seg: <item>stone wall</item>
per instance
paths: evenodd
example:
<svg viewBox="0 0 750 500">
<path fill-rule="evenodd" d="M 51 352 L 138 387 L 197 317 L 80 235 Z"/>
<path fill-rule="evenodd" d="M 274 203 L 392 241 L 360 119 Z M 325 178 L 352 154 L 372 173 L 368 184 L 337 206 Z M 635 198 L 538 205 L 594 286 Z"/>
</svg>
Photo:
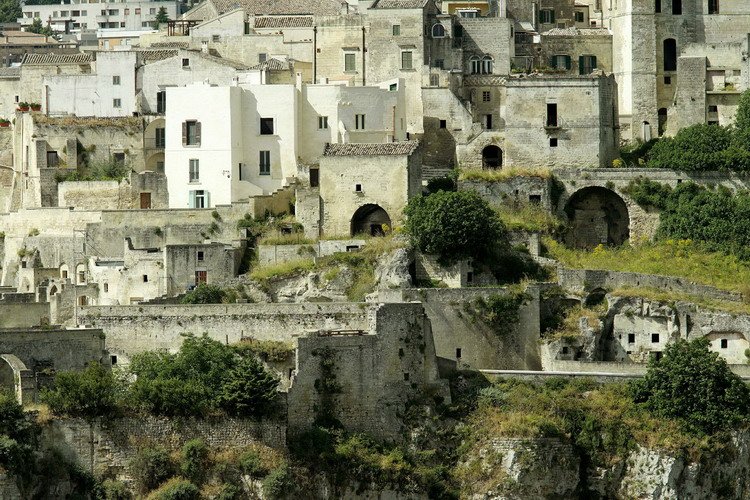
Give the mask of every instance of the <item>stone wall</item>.
<svg viewBox="0 0 750 500">
<path fill-rule="evenodd" d="M 131 196 L 129 183 L 125 181 L 118 182 L 114 181 L 71 181 L 58 183 L 58 207 L 74 207 L 86 210 L 124 209 L 131 208 Z"/>
<path fill-rule="evenodd" d="M 515 176 L 501 182 L 492 182 L 476 180 L 458 180 L 458 189 L 462 191 L 475 191 L 491 204 L 496 205 L 504 204 L 519 205 L 530 203 L 537 203 L 546 210 L 553 210 L 552 188 L 553 186 L 552 178 L 541 174 L 537 177 L 531 176 Z"/>
<path fill-rule="evenodd" d="M 0 328 L 21 328 L 37 326 L 41 325 L 45 318 L 49 322 L 50 314 L 49 303 L 40 303 L 36 302 L 26 303 L 8 303 L 4 301 L 0 301 Z"/>
<path fill-rule="evenodd" d="M 267 265 L 298 260 L 314 256 L 320 257 L 331 255 L 338 252 L 344 252 L 357 250 L 366 245 L 366 240 L 356 239 L 349 240 L 319 240 L 313 243 L 305 244 L 267 245 L 262 244 L 258 245 L 258 263 L 261 265 Z"/>
<path fill-rule="evenodd" d="M 104 336 L 101 330 L 81 329 L 66 330 L 56 329 L 25 329 L 17 328 L 0 330 L 0 353 L 8 353 L 16 355 L 29 369 L 35 372 L 49 367 L 59 371 L 81 370 L 92 361 L 109 361 L 103 359 L 104 353 Z"/>
</svg>

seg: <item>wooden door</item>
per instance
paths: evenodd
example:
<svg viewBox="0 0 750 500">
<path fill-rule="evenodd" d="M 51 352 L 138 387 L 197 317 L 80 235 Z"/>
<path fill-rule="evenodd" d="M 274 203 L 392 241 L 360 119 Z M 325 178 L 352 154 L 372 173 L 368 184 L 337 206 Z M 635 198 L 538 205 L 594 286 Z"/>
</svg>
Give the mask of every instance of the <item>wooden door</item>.
<svg viewBox="0 0 750 500">
<path fill-rule="evenodd" d="M 141 194 L 140 192 L 140 208 L 143 209 L 150 209 L 151 207 L 151 193 L 146 192 L 142 192 Z"/>
<path fill-rule="evenodd" d="M 195 271 L 195 285 L 197 286 L 201 284 L 202 283 L 206 283 L 207 281 L 207 271 Z"/>
</svg>

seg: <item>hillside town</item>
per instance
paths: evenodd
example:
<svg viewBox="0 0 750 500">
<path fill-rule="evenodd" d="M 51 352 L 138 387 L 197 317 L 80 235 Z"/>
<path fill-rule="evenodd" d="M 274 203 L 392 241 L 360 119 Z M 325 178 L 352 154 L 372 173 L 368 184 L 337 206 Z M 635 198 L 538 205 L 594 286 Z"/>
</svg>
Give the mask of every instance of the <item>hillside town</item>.
<svg viewBox="0 0 750 500">
<path fill-rule="evenodd" d="M 0 28 L 0 499 L 345 499 L 748 498 L 750 494 L 750 117 L 750 3 L 740 0 L 127 0 L 115 2 L 4 0 Z"/>
</svg>

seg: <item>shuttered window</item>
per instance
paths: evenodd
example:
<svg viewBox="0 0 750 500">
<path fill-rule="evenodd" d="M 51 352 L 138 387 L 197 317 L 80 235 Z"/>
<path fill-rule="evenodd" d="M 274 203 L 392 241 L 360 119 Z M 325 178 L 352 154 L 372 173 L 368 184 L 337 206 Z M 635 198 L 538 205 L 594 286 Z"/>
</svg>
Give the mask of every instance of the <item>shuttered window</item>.
<svg viewBox="0 0 750 500">
<path fill-rule="evenodd" d="M 201 123 L 197 121 L 193 120 L 189 120 L 182 123 L 182 142 L 183 146 L 200 146 L 201 140 Z"/>
</svg>

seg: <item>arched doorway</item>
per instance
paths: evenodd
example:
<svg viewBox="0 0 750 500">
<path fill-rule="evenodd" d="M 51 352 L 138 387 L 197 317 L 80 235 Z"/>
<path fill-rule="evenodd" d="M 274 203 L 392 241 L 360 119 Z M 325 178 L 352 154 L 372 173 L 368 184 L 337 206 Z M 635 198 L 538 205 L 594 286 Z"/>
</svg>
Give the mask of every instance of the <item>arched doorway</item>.
<svg viewBox="0 0 750 500">
<path fill-rule="evenodd" d="M 565 209 L 569 222 L 569 228 L 566 238 L 566 242 L 569 246 L 579 248 L 592 248 L 600 244 L 609 245 L 622 245 L 629 237 L 629 215 L 627 207 L 622 198 L 613 191 L 602 187 L 593 186 L 582 189 L 574 193 L 566 204 Z"/>
<path fill-rule="evenodd" d="M 498 146 L 490 145 L 485 147 L 482 151 L 482 160 L 483 168 L 490 169 L 496 169 L 502 167 L 503 155 L 502 150 Z"/>
<path fill-rule="evenodd" d="M 375 204 L 367 204 L 357 209 L 351 220 L 351 235 L 364 234 L 374 236 L 383 236 L 391 229 L 391 219 L 385 210 L 381 207 Z"/>
</svg>

